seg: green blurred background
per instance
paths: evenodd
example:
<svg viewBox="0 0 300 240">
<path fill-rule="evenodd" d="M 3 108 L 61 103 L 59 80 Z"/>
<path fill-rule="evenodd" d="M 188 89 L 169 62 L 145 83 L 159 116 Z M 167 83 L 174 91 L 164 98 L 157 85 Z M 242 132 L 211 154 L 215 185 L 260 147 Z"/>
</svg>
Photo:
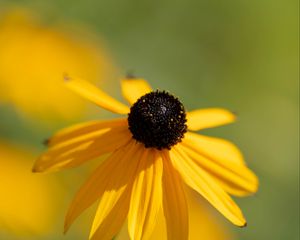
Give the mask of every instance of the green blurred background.
<svg viewBox="0 0 300 240">
<path fill-rule="evenodd" d="M 116 70 L 110 80 L 103 81 L 103 88 L 121 99 L 117 78 L 129 71 L 148 80 L 154 88 L 167 89 L 181 98 L 187 109 L 207 107 L 224 107 L 237 112 L 239 119 L 237 124 L 215 129 L 206 130 L 205 134 L 221 137 L 232 140 L 242 149 L 248 164 L 257 174 L 260 180 L 260 190 L 255 196 L 237 200 L 248 220 L 248 227 L 241 229 L 234 227 L 221 218 L 230 230 L 236 232 L 237 239 L 250 240 L 295 240 L 299 238 L 299 130 L 298 33 L 298 0 L 254 0 L 250 1 L 190 0 L 185 1 L 167 0 L 140 1 L 100 0 L 73 1 L 69 0 L 25 1 L 0 0 L 0 15 L 14 7 L 25 7 L 41 17 L 43 24 L 54 26 L 67 23 L 87 29 L 103 44 L 109 53 Z M 103 111 L 89 106 L 86 113 L 75 119 L 54 121 L 43 124 L 37 115 L 33 117 L 19 112 L 17 108 L 6 102 L 0 103 L 0 139 L 34 151 L 33 156 L 37 156 L 43 149 L 41 142 L 59 128 L 84 119 L 112 116 Z M 61 233 L 64 212 L 81 181 L 73 185 L 75 177 L 85 178 L 89 168 L 84 167 L 63 173 L 52 174 L 63 188 L 62 202 L 58 203 L 56 221 L 49 233 L 40 236 L 36 239 L 85 239 L 89 230 L 84 226 L 81 231 L 72 231 L 64 238 Z M 25 239 L 11 236 L 0 228 L 0 239 Z M 89 218 L 87 213 L 84 218 Z"/>
</svg>

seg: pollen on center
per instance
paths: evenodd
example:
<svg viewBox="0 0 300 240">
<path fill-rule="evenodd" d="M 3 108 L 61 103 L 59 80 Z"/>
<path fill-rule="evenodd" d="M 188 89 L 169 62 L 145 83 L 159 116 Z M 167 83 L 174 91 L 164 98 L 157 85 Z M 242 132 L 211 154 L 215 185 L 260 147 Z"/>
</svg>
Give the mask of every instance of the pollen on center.
<svg viewBox="0 0 300 240">
<path fill-rule="evenodd" d="M 136 140 L 144 144 L 146 148 L 155 148 L 160 150 L 165 149 L 169 149 L 174 145 L 181 141 L 184 136 L 184 133 L 187 131 L 186 118 L 184 107 L 178 98 L 164 91 L 157 91 L 159 90 L 148 93 L 140 98 L 132 106 L 128 118 L 129 129 Z"/>
</svg>

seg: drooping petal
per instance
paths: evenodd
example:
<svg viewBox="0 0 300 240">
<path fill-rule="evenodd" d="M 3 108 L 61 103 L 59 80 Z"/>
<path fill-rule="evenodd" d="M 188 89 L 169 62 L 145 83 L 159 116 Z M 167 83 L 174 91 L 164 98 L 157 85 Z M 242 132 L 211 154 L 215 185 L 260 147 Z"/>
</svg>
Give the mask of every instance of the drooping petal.
<svg viewBox="0 0 300 240">
<path fill-rule="evenodd" d="M 39 158 L 36 162 L 33 168 L 33 172 L 44 172 L 55 171 L 75 167 L 86 162 L 87 161 L 98 157 L 106 153 L 111 152 L 121 147 L 131 139 L 131 136 L 127 128 L 128 127 L 117 127 L 115 128 L 106 128 L 93 132 L 81 135 L 75 138 L 62 142 L 51 147 L 42 155 Z"/>
<path fill-rule="evenodd" d="M 176 169 L 173 168 L 170 158 L 169 154 L 166 150 L 162 153 L 163 159 L 163 167 L 164 165 L 163 174 L 163 209 L 166 221 L 168 239 L 177 240 L 188 240 L 188 225 L 189 227 L 188 218 L 188 208 L 182 181 L 180 176 Z"/>
<path fill-rule="evenodd" d="M 78 78 L 73 77 L 65 76 L 66 84 L 69 88 L 78 94 L 87 99 L 93 102 L 103 108 L 112 112 L 120 114 L 126 114 L 130 111 L 129 110 L 128 106 L 127 106 L 113 98 L 95 86 L 86 81 L 83 80 Z"/>
<path fill-rule="evenodd" d="M 135 103 L 139 98 L 147 93 L 151 92 L 152 90 L 149 84 L 143 79 L 123 79 L 121 83 L 122 87 L 122 93 L 124 97 L 130 104 L 131 105 Z"/>
<path fill-rule="evenodd" d="M 145 152 L 144 147 L 140 144 L 134 144 L 134 151 L 128 154 L 127 158 L 121 162 L 118 163 L 118 167 L 113 170 L 118 172 L 118 174 L 114 174 L 114 176 L 110 177 L 107 184 L 105 193 L 102 197 L 98 207 L 97 211 L 90 234 L 90 239 L 95 240 L 101 239 L 105 239 L 109 240 L 120 231 L 128 212 L 130 199 L 133 183 L 140 171 L 139 166 L 145 160 L 144 153 Z"/>
<path fill-rule="evenodd" d="M 135 180 L 133 187 L 130 204 L 130 208 L 128 218 L 128 224 L 129 234 L 132 240 L 149 239 L 156 223 L 159 210 L 161 206 L 162 198 L 162 169 L 163 171 L 162 161 L 161 157 L 156 150 L 152 149 L 146 151 L 146 155 L 141 161 L 139 166 L 138 175 Z"/>
<path fill-rule="evenodd" d="M 191 111 L 187 113 L 187 123 L 188 129 L 193 131 L 197 131 L 202 129 L 215 127 L 231 123 L 235 121 L 236 117 L 233 113 L 227 110 L 219 108 L 211 108 L 207 109 L 202 109 Z"/>
<path fill-rule="evenodd" d="M 137 160 L 140 155 L 141 150 L 140 145 L 136 144 L 134 141 L 130 141 L 130 143 L 121 148 L 116 151 L 107 159 L 101 164 L 81 187 L 74 198 L 69 208 L 65 221 L 65 231 L 67 231 L 70 226 L 77 217 L 86 209 L 90 206 L 98 199 L 103 195 L 105 191 L 113 190 L 111 186 L 111 179 L 115 179 L 119 185 L 114 187 L 115 190 L 127 185 L 131 178 L 132 178 L 135 171 L 134 167 L 129 168 L 128 163 L 137 165 Z"/>
<path fill-rule="evenodd" d="M 198 153 L 190 148 L 183 146 L 185 145 L 181 145 L 176 148 L 182 150 L 203 169 L 211 175 L 225 191 L 231 194 L 238 196 L 245 196 L 253 193 L 257 191 L 258 184 L 258 180 L 254 173 L 244 164 L 236 164 L 232 163 L 227 166 L 221 165 L 217 162 L 211 160 Z"/>
<path fill-rule="evenodd" d="M 182 142 L 183 144 L 196 150 L 205 156 L 209 158 L 225 164 L 245 164 L 242 154 L 238 148 L 232 143 L 226 140 L 212 137 L 204 136 L 196 133 L 188 132 L 187 131 Z"/>
<path fill-rule="evenodd" d="M 130 186 L 125 186 L 120 189 L 108 191 L 104 193 L 99 204 L 93 224 L 92 230 L 91 230 L 89 239 L 94 240 L 99 240 L 97 239 L 106 240 L 111 240 L 120 230 L 126 219 L 128 212 L 129 208 L 130 196 L 131 193 Z"/>
<path fill-rule="evenodd" d="M 88 133 L 92 133 L 102 129 L 118 127 L 125 126 L 123 127 L 127 126 L 127 119 L 123 118 L 121 119 L 117 119 L 105 121 L 99 121 L 99 120 L 82 123 L 77 124 L 70 127 L 65 128 L 59 131 L 53 136 L 49 139 L 47 141 L 47 147 L 51 147 L 55 145 L 71 139 L 77 138 Z"/>
<path fill-rule="evenodd" d="M 214 180 L 211 176 L 202 169 L 194 162 L 182 151 L 175 146 L 170 152 L 170 156 L 172 160 L 174 166 L 178 171 L 185 182 L 189 186 L 200 194 L 208 201 L 221 213 L 229 220 L 234 224 L 238 226 L 246 226 L 246 221 L 240 209 L 230 197 Z"/>
</svg>

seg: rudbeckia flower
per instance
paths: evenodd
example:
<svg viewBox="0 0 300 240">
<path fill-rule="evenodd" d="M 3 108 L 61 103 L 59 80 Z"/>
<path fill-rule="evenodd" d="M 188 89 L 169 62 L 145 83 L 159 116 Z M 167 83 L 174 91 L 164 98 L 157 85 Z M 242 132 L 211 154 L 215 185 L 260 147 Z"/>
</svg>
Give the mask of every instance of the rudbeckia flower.
<svg viewBox="0 0 300 240">
<path fill-rule="evenodd" d="M 103 108 L 124 116 L 120 118 L 106 121 L 94 121 L 76 125 L 58 132 L 48 142 L 49 150 L 38 159 L 33 169 L 36 172 L 54 171 L 74 167 L 106 153 L 110 153 L 109 157 L 100 165 L 79 190 L 69 208 L 65 222 L 65 232 L 76 218 L 96 201 L 100 200 L 90 233 L 90 239 L 111 239 L 116 235 L 127 218 L 129 235 L 131 239 L 149 239 L 156 223 L 158 211 L 162 208 L 166 223 L 168 239 L 188 240 L 188 208 L 184 188 L 184 184 L 197 192 L 230 221 L 234 224 L 241 227 L 246 225 L 246 221 L 240 209 L 231 198 L 229 194 L 240 196 L 248 195 L 257 191 L 258 181 L 255 175 L 247 167 L 239 150 L 231 143 L 225 140 L 204 136 L 194 132 L 202 129 L 214 127 L 234 122 L 235 116 L 229 111 L 217 108 L 196 110 L 187 112 L 179 99 L 165 91 L 153 91 L 146 81 L 142 79 L 122 79 L 122 94 L 132 107 L 130 107 L 116 100 L 91 84 L 83 80 L 66 76 L 66 85 L 75 92 Z"/>
</svg>

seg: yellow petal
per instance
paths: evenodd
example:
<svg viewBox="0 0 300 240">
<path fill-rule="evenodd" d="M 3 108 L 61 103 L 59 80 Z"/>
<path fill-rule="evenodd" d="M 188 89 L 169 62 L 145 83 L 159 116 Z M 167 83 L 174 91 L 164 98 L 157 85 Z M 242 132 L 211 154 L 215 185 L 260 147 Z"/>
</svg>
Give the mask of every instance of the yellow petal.
<svg viewBox="0 0 300 240">
<path fill-rule="evenodd" d="M 200 194 L 208 201 L 221 213 L 229 220 L 234 224 L 238 226 L 245 226 L 246 222 L 244 216 L 239 208 L 230 197 L 214 180 L 209 174 L 202 169 L 194 162 L 183 152 L 175 146 L 170 152 L 170 156 L 172 160 L 174 166 L 178 171 L 185 182 L 189 186 Z"/>
<path fill-rule="evenodd" d="M 127 128 L 128 127 L 117 127 L 115 128 L 107 128 L 101 129 L 97 131 L 85 134 L 60 143 L 52 147 L 37 160 L 33 168 L 33 172 L 44 172 L 55 171 L 75 167 L 86 162 L 87 161 L 98 157 L 105 153 L 111 152 L 119 148 L 131 139 L 131 136 Z"/>
<path fill-rule="evenodd" d="M 113 98 L 95 86 L 86 81 L 80 79 L 67 76 L 65 76 L 66 84 L 69 88 L 83 97 L 93 102 L 103 108 L 112 112 L 120 114 L 125 114 L 129 113 L 129 109 L 128 106 L 127 106 Z"/>
<path fill-rule="evenodd" d="M 143 79 L 124 79 L 121 81 L 122 89 L 122 93 L 124 97 L 130 104 L 131 105 L 135 103 L 139 98 L 147 93 L 151 92 L 152 90 L 148 83 Z"/>
<path fill-rule="evenodd" d="M 82 123 L 77 124 L 63 129 L 58 132 L 48 140 L 47 141 L 47 146 L 51 147 L 52 146 L 57 144 L 71 139 L 76 138 L 87 133 L 95 132 L 96 131 L 107 128 L 119 127 L 123 126 L 127 126 L 127 119 L 123 118 L 121 119 L 117 119 L 105 121 L 93 121 Z"/>
<path fill-rule="evenodd" d="M 250 170 L 246 166 L 241 153 L 235 145 L 228 141 L 221 139 L 209 137 L 201 135 L 194 133 L 189 132 L 185 134 L 185 136 L 182 145 L 192 150 L 199 155 L 200 155 L 207 159 L 206 161 L 202 160 L 202 166 L 199 162 L 202 157 L 194 157 L 203 168 L 204 164 L 217 167 L 219 170 L 218 175 L 216 171 L 210 171 L 214 176 L 217 180 L 228 193 L 239 196 L 244 196 L 256 192 L 258 187 L 258 180 L 254 173 Z M 228 177 L 230 172 L 232 173 L 230 178 Z M 209 168 L 206 166 L 206 170 Z"/>
<path fill-rule="evenodd" d="M 157 215 L 159 210 L 161 206 L 162 196 L 162 188 L 161 184 L 162 178 L 162 172 L 163 168 L 162 164 L 162 160 L 158 152 L 155 149 L 145 150 L 146 155 L 141 161 L 139 166 L 138 175 L 135 180 L 133 187 L 130 204 L 130 208 L 128 218 L 128 227 L 130 236 L 132 240 L 149 239 L 156 223 L 157 219 Z"/>
<path fill-rule="evenodd" d="M 224 164 L 245 164 L 242 154 L 238 148 L 232 143 L 226 140 L 217 138 L 209 137 L 194 133 L 188 131 L 185 135 L 182 143 L 198 151 L 202 154 L 208 158 L 213 159 L 220 162 L 224 162 Z"/>
<path fill-rule="evenodd" d="M 166 221 L 168 239 L 177 240 L 188 240 L 188 225 L 189 227 L 188 218 L 188 211 L 186 199 L 181 178 L 176 170 L 173 168 L 168 152 L 164 150 L 163 155 L 163 167 L 164 165 L 163 174 L 163 209 Z"/>
<path fill-rule="evenodd" d="M 231 123 L 235 121 L 236 117 L 233 113 L 227 110 L 218 108 L 211 108 L 207 109 L 201 109 L 192 111 L 187 113 L 187 123 L 188 129 L 193 131 L 197 131 L 202 129 L 215 127 Z"/>
<path fill-rule="evenodd" d="M 193 190 L 188 187 L 184 187 L 188 204 L 189 214 L 189 240 L 232 240 L 236 239 L 230 230 L 225 224 L 224 221 L 218 221 L 222 219 L 220 219 L 214 214 L 212 214 L 211 209 L 205 199 L 204 199 L 197 193 Z M 165 220 L 162 209 L 159 212 L 156 225 L 150 240 L 163 240 L 167 239 L 167 235 L 166 231 Z M 117 240 L 130 240 L 127 229 L 124 225 L 121 231 L 114 239 Z"/>
<path fill-rule="evenodd" d="M 189 212 L 189 240 L 232 240 L 236 239 L 226 224 L 214 214 L 212 214 L 211 209 L 205 199 L 204 199 L 196 192 L 188 187 L 184 186 Z M 161 210 L 158 217 L 156 226 L 150 240 L 156 240 L 167 239 L 166 227 L 165 224 L 165 218 L 163 215 L 163 211 Z M 121 232 L 117 235 L 116 240 L 128 240 L 130 239 L 126 230 L 123 228 Z"/>
<path fill-rule="evenodd" d="M 93 224 L 90 234 L 90 239 L 95 240 L 101 239 L 105 239 L 109 240 L 113 238 L 120 230 L 123 224 L 128 212 L 131 192 L 132 192 L 132 186 L 135 179 L 139 170 L 138 167 L 144 159 L 144 148 L 141 144 L 137 144 L 133 141 L 133 151 L 126 152 L 127 158 L 126 156 L 123 160 L 119 160 L 118 166 L 114 169 L 115 173 L 111 176 L 107 182 L 106 186 L 106 190 L 100 202 Z"/>
<path fill-rule="evenodd" d="M 86 209 L 90 206 L 98 199 L 103 195 L 105 191 L 113 190 L 111 186 L 114 184 L 110 181 L 114 180 L 118 182 L 114 186 L 114 190 L 116 190 L 128 184 L 128 183 L 133 176 L 135 171 L 134 164 L 137 165 L 137 159 L 140 155 L 140 145 L 135 143 L 135 141 L 130 141 L 130 143 L 114 152 L 111 156 L 102 163 L 89 178 L 81 187 L 74 198 L 69 208 L 65 221 L 65 231 L 67 231 L 70 226 L 77 217 Z M 133 167 L 129 168 L 130 164 L 133 164 Z"/>
<path fill-rule="evenodd" d="M 97 239 L 106 240 L 111 240 L 120 230 L 126 219 L 128 213 L 130 198 L 131 190 L 131 186 L 124 186 L 119 189 L 115 189 L 105 192 L 102 197 L 97 210 L 90 235 L 90 240 L 99 240 Z"/>
<path fill-rule="evenodd" d="M 257 191 L 258 183 L 257 177 L 254 174 L 250 169 L 248 169 L 246 165 L 231 163 L 225 167 L 224 164 L 221 165 L 217 162 L 211 160 L 198 153 L 190 148 L 181 145 L 176 148 L 182 150 L 203 169 L 208 172 L 225 191 L 231 194 L 238 196 L 243 196 L 251 194 Z"/>
</svg>

